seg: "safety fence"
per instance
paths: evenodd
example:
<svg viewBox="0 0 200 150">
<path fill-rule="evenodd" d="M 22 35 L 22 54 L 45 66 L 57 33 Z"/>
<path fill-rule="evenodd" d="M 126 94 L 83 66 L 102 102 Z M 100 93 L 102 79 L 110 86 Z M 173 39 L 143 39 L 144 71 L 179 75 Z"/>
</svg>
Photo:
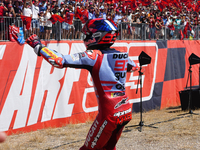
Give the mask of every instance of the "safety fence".
<svg viewBox="0 0 200 150">
<path fill-rule="evenodd" d="M 191 39 L 198 40 L 199 38 L 200 26 L 191 26 L 191 29 L 187 29 L 185 34 L 181 34 L 185 31 L 185 25 L 175 26 L 175 30 L 170 30 L 168 27 L 164 26 L 158 29 L 155 27 L 151 27 L 147 24 L 141 23 L 143 24 L 122 22 L 118 24 L 118 28 L 119 32 L 118 40 L 171 40 L 169 39 L 177 40 L 181 39 L 188 40 L 193 40 Z M 26 30 L 24 25 L 24 32 L 25 38 L 24 36 L 25 40 L 29 35 L 34 33 L 40 36 L 40 39 L 45 40 L 82 40 L 83 38 L 81 31 L 83 25 L 79 19 L 77 19 L 73 20 L 73 24 L 71 25 L 65 22 L 59 23 L 61 22 L 57 22 L 54 24 L 46 26 L 46 22 L 50 20 L 40 19 L 38 19 L 36 24 L 32 22 L 31 25 L 31 29 L 30 31 Z M 22 21 L 20 17 L 12 18 L 14 17 L 1 17 L 0 20 L 0 41 L 8 41 L 9 39 L 9 25 L 14 25 L 18 27 L 23 27 L 23 25 Z"/>
</svg>

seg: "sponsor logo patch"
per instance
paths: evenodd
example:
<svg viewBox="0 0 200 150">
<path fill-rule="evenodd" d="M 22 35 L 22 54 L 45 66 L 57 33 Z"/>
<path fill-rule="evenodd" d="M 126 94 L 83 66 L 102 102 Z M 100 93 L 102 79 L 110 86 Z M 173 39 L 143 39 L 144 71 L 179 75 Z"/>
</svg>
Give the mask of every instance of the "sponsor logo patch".
<svg viewBox="0 0 200 150">
<path fill-rule="evenodd" d="M 121 105 L 126 104 L 127 104 L 127 101 L 125 101 L 129 98 L 123 98 L 121 101 L 116 104 L 114 108 L 116 109 L 120 107 Z"/>
<path fill-rule="evenodd" d="M 129 110 L 120 111 L 114 114 L 114 116 L 120 117 L 121 116 L 127 114 L 131 112 L 131 108 L 127 109 Z"/>
<path fill-rule="evenodd" d="M 107 124 L 107 123 L 106 119 L 101 126 L 98 132 L 91 145 L 91 148 L 94 148 L 97 143 L 97 142 L 101 135 L 103 131 Z"/>
<path fill-rule="evenodd" d="M 114 92 L 116 93 L 111 93 L 111 98 L 112 98 L 125 95 L 125 92 Z"/>
<path fill-rule="evenodd" d="M 73 61 L 79 60 L 80 58 L 78 53 L 70 55 Z"/>
</svg>

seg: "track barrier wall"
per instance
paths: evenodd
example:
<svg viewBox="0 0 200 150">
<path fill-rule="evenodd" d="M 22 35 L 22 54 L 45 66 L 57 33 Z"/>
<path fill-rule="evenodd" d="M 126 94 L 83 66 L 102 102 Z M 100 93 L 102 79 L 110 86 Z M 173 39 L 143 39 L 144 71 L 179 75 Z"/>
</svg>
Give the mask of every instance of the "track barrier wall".
<svg viewBox="0 0 200 150">
<path fill-rule="evenodd" d="M 6 131 L 8 134 L 35 131 L 34 130 L 50 127 L 60 127 L 72 123 L 72 124 L 81 123 L 92 120 L 96 117 L 98 108 L 96 99 L 90 74 L 87 70 L 68 68 L 58 69 L 53 67 L 41 57 L 37 57 L 32 48 L 28 44 L 20 45 L 15 42 L 1 42 L 0 45 L 0 131 Z M 143 85 L 143 109 L 146 111 L 154 109 L 161 109 L 180 105 L 179 91 L 184 90 L 187 81 L 189 65 L 188 57 L 193 53 L 200 57 L 200 41 L 196 40 L 171 40 L 169 41 L 116 41 L 113 47 L 122 51 L 128 51 L 130 58 L 139 64 L 138 58 L 139 54 L 143 51 L 151 57 L 151 63 L 147 65 L 142 66 L 143 76 L 142 75 Z M 43 41 L 49 48 L 54 49 L 65 55 L 85 51 L 85 47 L 82 41 Z M 135 72 L 133 73 L 127 73 L 127 81 L 125 87 L 131 103 L 133 104 L 133 112 L 139 112 L 140 91 L 136 93 L 139 73 Z M 199 64 L 192 65 L 192 85 L 199 85 Z"/>
</svg>

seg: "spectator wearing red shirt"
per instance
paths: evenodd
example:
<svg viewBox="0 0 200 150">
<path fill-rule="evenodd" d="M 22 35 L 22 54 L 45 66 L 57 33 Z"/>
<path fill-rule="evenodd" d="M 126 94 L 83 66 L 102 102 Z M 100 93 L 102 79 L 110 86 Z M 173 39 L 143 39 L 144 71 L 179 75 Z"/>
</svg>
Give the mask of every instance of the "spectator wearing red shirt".
<svg viewBox="0 0 200 150">
<path fill-rule="evenodd" d="M 158 40 L 160 35 L 161 35 L 161 31 L 162 27 L 161 17 L 159 17 L 161 16 L 157 17 L 155 24 L 156 30 L 156 40 Z"/>
<path fill-rule="evenodd" d="M 5 7 L 3 2 L 0 2 L 0 40 L 3 40 L 4 26 L 4 19 L 3 18 L 5 11 L 9 10 Z"/>
<path fill-rule="evenodd" d="M 150 18 L 149 22 L 150 34 L 150 39 L 154 39 L 155 37 L 155 20 L 153 15 L 151 15 Z"/>
<path fill-rule="evenodd" d="M 22 9 L 23 15 L 23 16 L 30 17 L 32 17 L 32 12 L 30 8 L 30 2 L 29 2 L 26 0 L 24 2 L 24 4 Z M 28 38 L 31 34 L 31 28 L 27 29 L 25 24 L 23 22 L 23 27 L 25 38 L 25 40 L 27 36 Z"/>
</svg>

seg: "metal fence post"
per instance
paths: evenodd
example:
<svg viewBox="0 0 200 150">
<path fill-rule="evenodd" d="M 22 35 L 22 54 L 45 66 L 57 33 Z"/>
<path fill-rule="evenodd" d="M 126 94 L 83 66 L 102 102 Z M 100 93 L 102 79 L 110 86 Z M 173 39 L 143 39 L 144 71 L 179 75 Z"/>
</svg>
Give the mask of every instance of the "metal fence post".
<svg viewBox="0 0 200 150">
<path fill-rule="evenodd" d="M 164 40 L 166 40 L 166 27 L 164 27 Z"/>
</svg>

